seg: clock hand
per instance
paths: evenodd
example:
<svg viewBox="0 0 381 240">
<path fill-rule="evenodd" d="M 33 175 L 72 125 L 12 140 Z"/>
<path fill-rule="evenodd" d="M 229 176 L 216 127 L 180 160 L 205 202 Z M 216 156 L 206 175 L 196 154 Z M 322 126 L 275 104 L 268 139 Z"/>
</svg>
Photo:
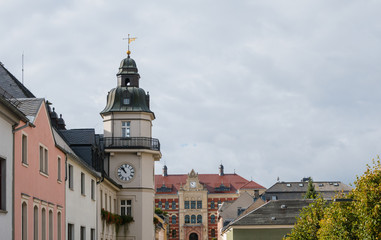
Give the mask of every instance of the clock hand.
<svg viewBox="0 0 381 240">
<path fill-rule="evenodd" d="M 126 168 L 120 168 L 125 172 L 123 173 L 127 173 L 125 169 Z"/>
</svg>

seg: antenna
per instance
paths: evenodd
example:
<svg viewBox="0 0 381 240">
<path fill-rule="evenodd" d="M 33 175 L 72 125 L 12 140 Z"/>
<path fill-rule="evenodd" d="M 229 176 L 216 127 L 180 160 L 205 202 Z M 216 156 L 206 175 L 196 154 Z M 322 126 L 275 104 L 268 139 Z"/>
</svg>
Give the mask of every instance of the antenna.
<svg viewBox="0 0 381 240">
<path fill-rule="evenodd" d="M 24 51 L 22 54 L 22 83 L 24 86 Z"/>
</svg>

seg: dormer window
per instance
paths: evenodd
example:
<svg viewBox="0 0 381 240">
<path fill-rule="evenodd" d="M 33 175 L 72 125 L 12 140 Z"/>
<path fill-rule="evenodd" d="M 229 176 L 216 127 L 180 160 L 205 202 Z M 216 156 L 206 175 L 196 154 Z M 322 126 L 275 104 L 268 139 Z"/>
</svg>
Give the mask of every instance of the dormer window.
<svg viewBox="0 0 381 240">
<path fill-rule="evenodd" d="M 130 98 L 124 98 L 123 101 L 124 106 L 125 105 L 129 105 L 130 103 Z"/>
</svg>

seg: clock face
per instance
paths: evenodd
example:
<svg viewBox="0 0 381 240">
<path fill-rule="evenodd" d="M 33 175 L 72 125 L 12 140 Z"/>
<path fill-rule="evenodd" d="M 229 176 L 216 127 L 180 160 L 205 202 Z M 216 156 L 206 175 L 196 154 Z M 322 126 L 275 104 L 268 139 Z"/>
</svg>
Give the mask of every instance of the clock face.
<svg viewBox="0 0 381 240">
<path fill-rule="evenodd" d="M 191 188 L 195 188 L 196 186 L 196 182 L 192 181 L 191 183 L 190 181 L 190 186 Z"/>
<path fill-rule="evenodd" d="M 134 169 L 131 165 L 127 164 L 124 164 L 120 166 L 117 171 L 118 177 L 123 181 L 129 181 L 133 178 L 135 171 L 134 173 Z"/>
</svg>

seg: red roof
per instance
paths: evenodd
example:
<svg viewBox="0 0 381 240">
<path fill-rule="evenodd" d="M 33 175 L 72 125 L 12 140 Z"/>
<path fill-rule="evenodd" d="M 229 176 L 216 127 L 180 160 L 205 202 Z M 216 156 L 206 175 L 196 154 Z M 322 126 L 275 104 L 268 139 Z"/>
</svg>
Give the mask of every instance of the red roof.
<svg viewBox="0 0 381 240">
<path fill-rule="evenodd" d="M 209 193 L 234 193 L 238 190 L 244 187 L 244 189 L 264 189 L 264 187 L 258 184 L 253 181 L 249 181 L 240 176 L 236 174 L 224 174 L 222 177 L 218 174 L 198 174 L 199 182 L 205 186 Z M 161 175 L 155 175 L 155 184 L 156 194 L 176 194 L 182 185 L 186 184 L 186 179 L 188 178 L 188 174 L 175 174 L 173 175 L 169 175 L 165 177 Z M 164 190 L 166 191 L 158 191 L 158 188 Z"/>
</svg>

